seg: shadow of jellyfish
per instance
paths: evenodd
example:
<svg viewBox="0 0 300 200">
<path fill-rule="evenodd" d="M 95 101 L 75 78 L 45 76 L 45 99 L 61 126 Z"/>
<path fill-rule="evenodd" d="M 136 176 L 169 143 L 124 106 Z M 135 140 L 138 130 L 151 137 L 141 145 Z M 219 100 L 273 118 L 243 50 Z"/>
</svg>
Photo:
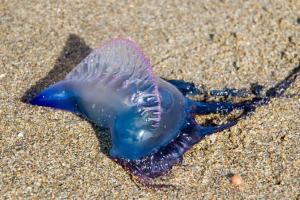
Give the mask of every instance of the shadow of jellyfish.
<svg viewBox="0 0 300 200">
<path fill-rule="evenodd" d="M 64 79 L 67 74 L 78 64 L 79 64 L 81 60 L 87 56 L 92 50 L 81 38 L 74 34 L 70 34 L 64 47 L 61 53 L 54 66 L 48 73 L 45 77 L 39 80 L 25 92 L 21 99 L 22 102 L 27 103 L 35 96 L 43 90 L 43 89 L 48 87 L 58 81 Z"/>
<path fill-rule="evenodd" d="M 58 57 L 54 66 L 48 73 L 45 77 L 39 80 L 25 92 L 21 98 L 21 101 L 28 104 L 30 100 L 44 89 L 57 82 L 65 78 L 65 76 L 83 60 L 92 50 L 80 37 L 74 34 L 70 34 L 63 49 Z M 107 130 L 103 128 L 96 126 L 93 122 L 91 124 L 96 134 L 100 144 L 100 151 L 107 155 L 110 147 L 110 136 Z M 89 120 L 81 116 L 78 116 L 87 120 Z"/>
</svg>

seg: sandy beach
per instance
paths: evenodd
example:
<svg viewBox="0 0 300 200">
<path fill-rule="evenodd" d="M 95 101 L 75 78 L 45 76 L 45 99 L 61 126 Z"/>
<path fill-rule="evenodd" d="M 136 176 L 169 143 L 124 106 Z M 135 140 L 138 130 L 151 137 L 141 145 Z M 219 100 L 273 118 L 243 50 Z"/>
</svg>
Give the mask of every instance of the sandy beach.
<svg viewBox="0 0 300 200">
<path fill-rule="evenodd" d="M 152 63 L 155 74 L 163 78 L 184 80 L 209 89 L 236 88 L 248 88 L 257 83 L 269 88 L 275 85 L 300 65 L 300 1 L 295 0 L 255 1 L 176 1 L 100 1 L 92 0 L 86 1 L 28 1 L 6 0 L 0 2 L 0 185 L 0 199 L 214 199 L 300 199 L 300 97 L 295 94 L 300 94 L 300 78 L 285 92 L 290 98 L 274 98 L 268 105 L 260 107 L 250 116 L 242 120 L 234 127 L 206 138 L 192 148 L 184 157 L 183 163 L 174 167 L 168 174 L 153 181 L 154 184 L 170 184 L 175 186 L 159 190 L 143 186 L 120 166 L 107 157 L 108 143 L 106 133 L 79 117 L 70 113 L 49 108 L 31 106 L 26 102 L 44 88 L 60 80 L 93 49 L 112 38 L 121 37 L 129 38 L 139 44 Z M 231 183 L 230 177 L 233 173 L 242 177 L 242 183 L 238 186 Z"/>
</svg>

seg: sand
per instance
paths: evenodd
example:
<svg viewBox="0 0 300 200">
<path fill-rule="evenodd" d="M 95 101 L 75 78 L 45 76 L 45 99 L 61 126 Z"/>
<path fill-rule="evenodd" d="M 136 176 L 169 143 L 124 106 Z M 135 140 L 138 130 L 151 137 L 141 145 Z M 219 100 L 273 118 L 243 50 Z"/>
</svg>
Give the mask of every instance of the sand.
<svg viewBox="0 0 300 200">
<path fill-rule="evenodd" d="M 94 48 L 106 41 L 119 36 L 130 38 L 138 43 L 149 57 L 157 75 L 169 79 L 182 79 L 210 89 L 220 89 L 225 87 L 248 88 L 255 82 L 269 88 L 288 75 L 291 70 L 300 64 L 300 1 L 295 0 L 255 1 L 161 1 L 98 1 L 29 1 L 5 0 L 0 2 L 0 148 L 0 195 L 2 199 L 37 199 L 64 198 L 110 199 L 299 199 L 300 191 L 300 97 L 273 99 L 269 105 L 261 107 L 251 116 L 241 121 L 232 128 L 207 138 L 195 146 L 185 155 L 183 164 L 175 167 L 170 173 L 154 181 L 154 183 L 173 184 L 175 188 L 153 189 L 142 186 L 121 167 L 109 159 L 106 154 L 108 146 L 101 130 L 95 130 L 91 124 L 73 114 L 48 108 L 36 107 L 23 103 L 40 90 L 59 80 Z M 287 92 L 289 94 L 300 93 L 300 82 L 299 78 Z M 235 185 L 230 182 L 230 174 L 236 174 L 242 178 L 242 184 Z"/>
</svg>

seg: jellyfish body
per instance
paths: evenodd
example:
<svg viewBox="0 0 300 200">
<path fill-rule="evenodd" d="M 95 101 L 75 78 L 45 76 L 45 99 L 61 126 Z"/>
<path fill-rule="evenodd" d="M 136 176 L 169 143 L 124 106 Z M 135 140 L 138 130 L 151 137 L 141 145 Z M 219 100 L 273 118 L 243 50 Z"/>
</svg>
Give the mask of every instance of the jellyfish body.
<svg viewBox="0 0 300 200">
<path fill-rule="evenodd" d="M 207 102 L 193 101 L 185 96 L 189 94 L 196 94 L 200 92 L 193 84 L 175 80 L 167 81 L 156 77 L 153 73 L 150 63 L 136 44 L 126 39 L 115 39 L 95 50 L 89 55 L 61 81 L 44 90 L 37 96 L 31 100 L 31 104 L 35 105 L 51 107 L 68 111 L 82 115 L 99 126 L 109 128 L 113 145 L 108 155 L 113 159 L 127 169 L 133 174 L 143 179 L 152 178 L 162 175 L 169 171 L 173 165 L 180 163 L 185 152 L 207 135 L 229 128 L 237 123 L 238 118 L 221 125 L 200 126 L 195 119 L 195 115 L 215 113 L 226 114 L 237 108 L 248 112 L 252 111 L 259 105 L 265 105 L 271 97 L 259 98 L 243 103 L 219 102 Z M 227 91 L 226 93 L 239 94 L 235 91 Z"/>
</svg>

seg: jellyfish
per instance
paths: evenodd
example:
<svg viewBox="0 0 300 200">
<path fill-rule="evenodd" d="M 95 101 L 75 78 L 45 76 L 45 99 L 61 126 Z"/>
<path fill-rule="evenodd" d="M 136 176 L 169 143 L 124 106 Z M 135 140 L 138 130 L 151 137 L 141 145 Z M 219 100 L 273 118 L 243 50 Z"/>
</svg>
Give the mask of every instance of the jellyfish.
<svg viewBox="0 0 300 200">
<path fill-rule="evenodd" d="M 151 64 L 137 44 L 127 39 L 115 39 L 94 50 L 84 59 L 62 80 L 48 87 L 29 102 L 33 105 L 42 106 L 65 110 L 82 116 L 98 126 L 108 128 L 112 144 L 108 154 L 111 159 L 122 166 L 132 174 L 144 180 L 152 179 L 165 174 L 175 165 L 181 163 L 185 153 L 204 138 L 212 134 L 228 129 L 250 114 L 259 106 L 266 105 L 272 98 L 282 96 L 285 91 L 295 80 L 300 71 L 299 67 L 283 81 L 267 91 L 265 95 L 261 95 L 263 86 L 257 85 L 251 90 L 254 98 L 241 102 L 236 103 L 227 99 L 217 102 L 200 101 L 194 100 L 189 96 L 205 93 L 214 96 L 248 96 L 244 90 L 230 89 L 203 91 L 192 83 L 176 80 L 166 80 L 158 77 L 154 74 Z M 241 110 L 242 114 L 220 125 L 210 124 L 199 124 L 194 118 L 198 115 L 206 115 L 215 113 L 223 115 L 229 115 L 233 110 Z"/>
</svg>

